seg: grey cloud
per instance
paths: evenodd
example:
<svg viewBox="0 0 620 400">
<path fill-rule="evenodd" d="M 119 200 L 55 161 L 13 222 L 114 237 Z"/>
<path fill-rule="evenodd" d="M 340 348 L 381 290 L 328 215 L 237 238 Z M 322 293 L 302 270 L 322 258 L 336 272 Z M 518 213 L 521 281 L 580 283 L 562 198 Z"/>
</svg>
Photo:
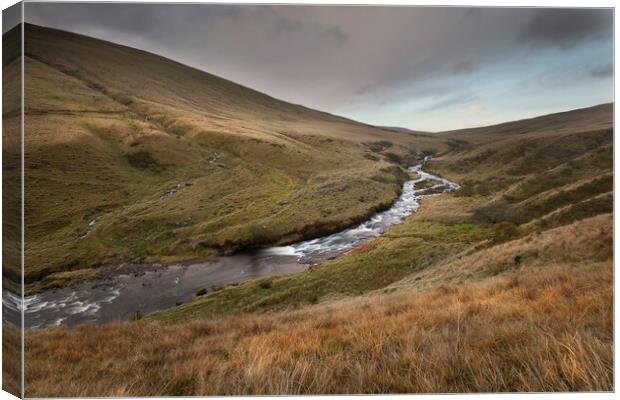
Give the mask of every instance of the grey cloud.
<svg viewBox="0 0 620 400">
<path fill-rule="evenodd" d="M 590 76 L 596 78 L 605 78 L 613 76 L 613 72 L 614 72 L 612 64 L 609 64 L 605 65 L 597 66 L 589 71 Z"/>
<path fill-rule="evenodd" d="M 585 66 L 577 63 L 572 64 L 566 64 L 552 68 L 533 76 L 518 80 L 515 84 L 513 90 L 518 91 L 526 91 L 530 93 L 539 93 L 553 90 L 559 88 L 568 88 L 572 85 L 578 84 L 591 83 L 592 79 L 609 79 L 613 74 L 613 64 L 605 64 L 593 67 L 589 66 Z"/>
<path fill-rule="evenodd" d="M 365 85 L 361 87 L 357 89 L 356 89 L 354 93 L 359 96 L 364 95 L 365 95 L 372 92 L 373 88 L 373 85 Z"/>
<path fill-rule="evenodd" d="M 460 94 L 458 95 L 450 96 L 434 103 L 428 106 L 422 108 L 421 111 L 428 112 L 443 109 L 457 105 L 469 102 L 476 100 L 476 96 L 469 94 Z"/>
<path fill-rule="evenodd" d="M 2 11 L 2 29 L 3 34 L 13 28 L 20 23 L 22 18 L 21 15 L 21 3 L 17 3 L 7 8 Z"/>
<path fill-rule="evenodd" d="M 275 31 L 278 33 L 291 33 L 300 31 L 303 27 L 303 23 L 300 21 L 282 17 L 276 20 L 275 25 Z"/>
<path fill-rule="evenodd" d="M 322 39 L 332 40 L 338 42 L 343 42 L 347 40 L 347 35 L 339 28 L 334 26 L 326 29 L 321 32 L 320 31 L 319 37 Z"/>
<path fill-rule="evenodd" d="M 32 3 L 26 3 L 26 17 L 29 22 L 86 34 L 159 54 L 286 100 L 329 111 L 353 102 L 373 105 L 390 103 L 405 98 L 436 99 L 458 91 L 466 91 L 465 83 L 452 81 L 469 79 L 472 72 L 515 58 L 520 62 L 537 62 L 540 44 L 559 45 L 569 43 L 578 46 L 583 37 L 612 40 L 611 27 L 601 22 L 611 18 L 611 12 L 604 10 L 593 18 L 591 10 L 576 11 L 568 16 L 558 9 L 430 7 L 299 6 L 283 5 L 156 4 L 96 3 Z M 565 22 L 576 28 L 577 33 L 568 32 Z M 552 23 L 552 27 L 541 27 L 541 23 Z M 522 54 L 522 49 L 531 49 L 527 55 Z"/>
<path fill-rule="evenodd" d="M 536 13 L 530 21 L 519 34 L 520 39 L 534 46 L 554 46 L 564 48 L 570 48 L 587 39 L 599 39 L 609 36 L 613 25 L 613 13 L 608 9 L 542 9 Z"/>
<path fill-rule="evenodd" d="M 453 64 L 451 69 L 453 73 L 457 75 L 459 74 L 463 74 L 473 72 L 476 68 L 477 70 L 478 64 L 473 60 L 470 59 L 466 60 L 460 61 L 454 64 Z"/>
</svg>

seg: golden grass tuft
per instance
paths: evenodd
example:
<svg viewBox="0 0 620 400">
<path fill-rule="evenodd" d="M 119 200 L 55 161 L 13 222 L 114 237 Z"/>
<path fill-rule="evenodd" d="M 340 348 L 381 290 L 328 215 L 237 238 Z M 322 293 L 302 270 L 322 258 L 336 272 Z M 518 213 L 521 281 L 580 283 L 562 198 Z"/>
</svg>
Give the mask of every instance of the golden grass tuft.
<svg viewBox="0 0 620 400">
<path fill-rule="evenodd" d="M 456 284 L 469 281 L 482 279 L 504 273 L 511 273 L 529 266 L 542 266 L 557 262 L 572 264 L 589 261 L 600 261 L 612 259 L 613 253 L 613 219 L 611 214 L 604 214 L 543 232 L 533 232 L 521 238 L 479 250 L 469 249 L 433 266 L 414 273 L 390 286 L 417 290 L 451 283 Z"/>
<path fill-rule="evenodd" d="M 2 390 L 6 391 L 20 398 L 22 373 L 21 368 L 21 352 L 22 336 L 19 328 L 14 327 L 7 322 L 3 320 L 2 327 Z"/>
</svg>

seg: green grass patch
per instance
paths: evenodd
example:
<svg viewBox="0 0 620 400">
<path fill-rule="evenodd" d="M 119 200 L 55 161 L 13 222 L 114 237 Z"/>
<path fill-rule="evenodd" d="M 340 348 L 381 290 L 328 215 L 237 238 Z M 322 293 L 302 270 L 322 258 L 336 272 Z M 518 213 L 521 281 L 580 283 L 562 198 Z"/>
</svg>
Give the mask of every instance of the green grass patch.
<svg viewBox="0 0 620 400">
<path fill-rule="evenodd" d="M 333 298 L 358 295 L 382 288 L 406 276 L 466 247 L 492 237 L 495 230 L 491 227 L 468 224 L 447 224 L 409 220 L 394 227 L 387 234 L 356 249 L 347 255 L 320 265 L 307 272 L 288 276 L 267 278 L 249 281 L 239 286 L 226 288 L 178 307 L 149 315 L 147 319 L 166 321 L 179 321 L 192 318 L 235 313 L 278 310 L 289 308 L 295 308 Z"/>
<path fill-rule="evenodd" d="M 143 151 L 139 151 L 139 152 L 128 154 L 125 156 L 131 166 L 135 168 L 142 169 L 150 170 L 154 172 L 159 172 L 166 168 L 156 160 L 149 152 Z"/>
<path fill-rule="evenodd" d="M 536 198 L 518 203 L 513 204 L 505 199 L 497 200 L 475 210 L 475 215 L 478 220 L 495 223 L 503 221 L 508 221 L 517 224 L 523 224 L 532 220 L 543 216 L 555 210 L 568 205 L 575 204 L 603 193 L 609 192 L 613 190 L 613 174 L 607 174 L 600 177 L 595 178 L 580 185 L 575 187 L 560 190 L 542 198 Z"/>
<path fill-rule="evenodd" d="M 33 292 L 55 288 L 63 287 L 73 285 L 84 281 L 96 279 L 100 277 L 102 271 L 97 269 L 88 268 L 84 269 L 80 269 L 71 271 L 67 271 L 55 273 L 45 276 L 41 281 L 37 283 L 35 287 L 29 289 L 29 292 Z"/>
</svg>

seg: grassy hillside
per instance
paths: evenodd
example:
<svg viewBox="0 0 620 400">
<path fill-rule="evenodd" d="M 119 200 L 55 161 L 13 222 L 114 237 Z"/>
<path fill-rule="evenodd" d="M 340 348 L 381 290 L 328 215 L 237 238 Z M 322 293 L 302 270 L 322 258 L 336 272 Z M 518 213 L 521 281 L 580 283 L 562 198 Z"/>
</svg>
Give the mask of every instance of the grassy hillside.
<svg viewBox="0 0 620 400">
<path fill-rule="evenodd" d="M 26 279 L 29 283 L 60 271 L 81 269 L 86 277 L 90 265 L 120 263 L 131 259 L 168 261 L 200 257 L 249 246 L 288 242 L 319 235 L 353 224 L 394 201 L 406 176 L 400 166 L 411 162 L 423 151 L 443 151 L 446 140 L 432 136 L 384 130 L 277 100 L 266 95 L 153 54 L 70 33 L 29 25 L 25 32 L 26 104 Z"/>
<path fill-rule="evenodd" d="M 21 282 L 21 162 L 21 97 L 20 93 L 21 85 L 21 57 L 15 56 L 16 49 L 21 48 L 21 24 L 4 34 L 3 75 L 2 95 L 3 99 L 2 120 L 3 134 L 2 138 L 3 174 L 3 192 L 2 196 L 3 230 L 2 252 L 3 260 L 3 282 L 6 288 L 19 292 L 18 286 Z"/>
<path fill-rule="evenodd" d="M 461 140 L 460 148 L 432 161 L 429 168 L 461 183 L 465 187 L 456 195 L 470 198 L 480 204 L 473 209 L 475 221 L 491 223 L 504 222 L 519 226 L 521 230 L 544 229 L 602 213 L 613 211 L 613 107 L 609 104 L 483 128 L 449 132 L 440 135 Z"/>
<path fill-rule="evenodd" d="M 3 35 L 2 118 L 2 276 L 3 289 L 12 291 L 15 295 L 21 295 L 21 160 L 21 112 L 20 114 L 21 100 L 20 92 L 21 86 L 21 58 L 19 54 L 21 47 L 21 23 Z M 21 395 L 21 346 L 22 332 L 15 327 L 3 322 L 2 347 L 2 389 L 15 395 Z M 22 322 L 14 320 L 10 322 L 17 326 Z M 5 314 L 3 318 L 6 320 L 10 318 Z"/>
</svg>

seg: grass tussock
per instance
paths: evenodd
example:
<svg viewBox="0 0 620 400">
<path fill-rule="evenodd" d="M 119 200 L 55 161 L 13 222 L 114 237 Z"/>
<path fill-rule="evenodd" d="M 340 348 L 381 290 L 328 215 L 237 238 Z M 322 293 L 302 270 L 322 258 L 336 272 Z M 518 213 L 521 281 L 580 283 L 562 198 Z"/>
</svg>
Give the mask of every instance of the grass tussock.
<svg viewBox="0 0 620 400">
<path fill-rule="evenodd" d="M 510 276 L 500 276 L 481 282 L 442 287 L 419 293 L 406 292 L 357 298 L 337 305 L 320 305 L 293 312 L 240 316 L 170 325 L 143 322 L 32 333 L 27 339 L 26 379 L 28 396 L 124 396 L 256 394 L 471 392 L 522 391 L 607 391 L 612 389 L 613 370 L 612 271 L 610 262 L 577 265 L 555 264 L 524 270 Z"/>
<path fill-rule="evenodd" d="M 470 203 L 471 219 L 478 223 L 512 223 L 523 233 L 553 228 L 612 211 L 613 169 L 613 130 L 611 105 L 606 104 L 585 109 L 550 115 L 488 127 L 445 133 L 465 140 L 459 148 L 431 161 L 430 168 L 460 183 L 462 187 L 455 195 L 463 200 L 461 204 Z"/>
<path fill-rule="evenodd" d="M 21 345 L 22 337 L 20 329 L 14 327 L 7 322 L 3 321 L 2 326 L 2 390 L 6 391 L 16 396 L 20 397 L 21 391 Z"/>
<path fill-rule="evenodd" d="M 602 262 L 613 258 L 613 220 L 611 214 L 604 214 L 598 216 L 542 232 L 534 232 L 522 237 L 480 249 L 461 253 L 431 267 L 418 271 L 395 283 L 391 287 L 405 288 L 409 290 L 419 290 L 438 287 L 447 284 L 457 284 L 481 280 L 502 274 L 509 274 L 530 267 L 539 267 L 555 263 L 574 264 L 589 262 Z"/>
</svg>

